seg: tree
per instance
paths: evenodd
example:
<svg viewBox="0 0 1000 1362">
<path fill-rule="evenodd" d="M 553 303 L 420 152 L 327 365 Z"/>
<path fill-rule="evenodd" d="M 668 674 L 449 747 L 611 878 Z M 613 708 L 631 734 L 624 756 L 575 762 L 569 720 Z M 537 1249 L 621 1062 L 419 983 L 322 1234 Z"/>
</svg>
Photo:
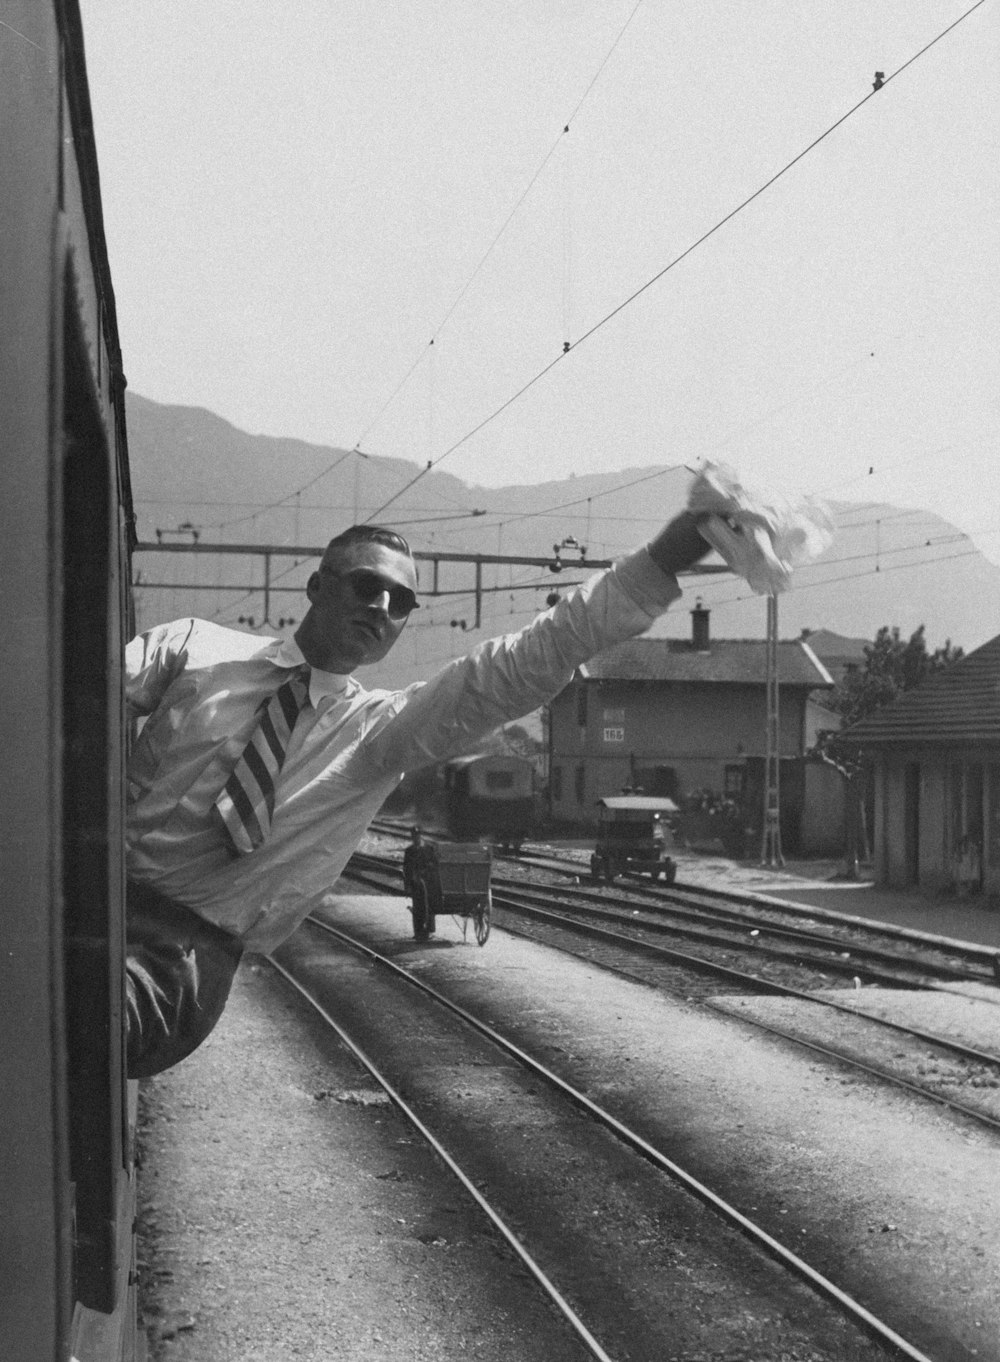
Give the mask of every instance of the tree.
<svg viewBox="0 0 1000 1362">
<path fill-rule="evenodd" d="M 873 643 L 865 648 L 866 661 L 863 667 L 848 672 L 831 697 L 832 707 L 843 716 L 844 727 L 867 716 L 891 701 L 900 693 L 914 689 L 930 675 L 958 660 L 963 654 L 963 649 L 952 646 L 950 640 L 932 653 L 928 651 L 925 638 L 925 626 L 921 625 L 904 643 L 898 626 L 880 628 Z"/>
</svg>

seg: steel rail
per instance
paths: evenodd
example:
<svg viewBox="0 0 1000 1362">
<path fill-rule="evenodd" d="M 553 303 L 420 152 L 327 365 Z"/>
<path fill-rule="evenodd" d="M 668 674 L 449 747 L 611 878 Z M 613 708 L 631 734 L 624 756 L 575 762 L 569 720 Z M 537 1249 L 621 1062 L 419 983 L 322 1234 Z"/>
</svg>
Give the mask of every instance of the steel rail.
<svg viewBox="0 0 1000 1362">
<path fill-rule="evenodd" d="M 744 891 L 675 882 L 668 888 L 652 886 L 636 875 L 623 877 L 626 891 L 660 904 L 676 902 L 680 908 L 696 913 L 703 907 L 709 913 L 726 904 L 733 904 L 732 920 L 740 923 L 751 922 L 777 934 L 797 936 L 796 928 L 751 917 L 752 913 L 761 909 L 796 917 L 809 917 L 876 937 L 883 937 L 978 962 L 984 967 L 983 975 L 955 972 L 962 981 L 1000 983 L 1000 953 L 995 948 L 866 919 L 814 905 L 800 904 L 750 890 Z M 533 865 L 578 882 L 590 878 L 589 866 L 578 861 L 522 851 L 518 856 L 497 855 L 499 859 L 526 866 Z M 409 825 L 380 821 L 371 828 L 388 836 L 402 838 L 409 833 Z M 836 939 L 805 931 L 801 935 L 820 941 Z M 900 959 L 887 951 L 884 959 Z M 869 948 L 869 953 L 877 955 L 877 948 Z M 697 900 L 709 900 L 702 905 Z"/>
<path fill-rule="evenodd" d="M 553 926 L 656 957 L 736 984 L 821 1007 L 828 1007 L 954 1053 L 963 1059 L 1000 1067 L 1000 1057 L 966 1046 L 959 1042 L 880 1017 L 792 987 L 634 937 L 600 927 L 532 905 L 518 903 L 503 895 L 493 895 L 494 905 Z M 807 1039 L 787 1029 L 751 1016 L 740 1016 L 719 1004 L 703 999 L 701 1005 L 781 1038 L 947 1108 L 992 1130 L 1000 1131 L 1000 1120 L 961 1101 L 915 1083 L 880 1066 L 858 1058 L 852 1054 Z M 377 881 L 358 876 L 358 880 L 377 886 Z M 528 939 L 534 939 L 509 927 L 508 931 Z"/>
<path fill-rule="evenodd" d="M 677 952 L 654 943 L 638 942 L 636 938 L 610 933 L 598 933 L 619 941 L 640 945 L 642 949 L 665 956 L 680 963 L 700 967 L 699 972 L 718 973 L 721 978 L 759 988 L 763 986 L 778 994 L 843 1012 L 952 1052 L 964 1059 L 1000 1067 L 1000 1055 L 975 1048 L 957 1040 L 889 1019 L 846 1004 L 780 983 L 762 980 L 759 976 L 734 969 L 685 952 Z M 531 911 L 509 899 L 505 903 L 503 896 L 497 895 L 498 906 L 506 906 L 509 911 L 521 911 L 533 915 L 541 914 L 542 918 L 558 925 L 580 926 L 581 930 L 589 926 L 558 914 L 547 914 L 533 905 Z M 385 868 L 387 874 L 399 878 L 394 862 L 366 855 L 373 863 Z M 939 989 L 932 984 L 927 991 L 952 992 L 948 989 Z M 611 920 L 617 920 L 621 915 L 609 911 L 607 915 Z M 363 881 L 375 886 L 379 882 L 358 876 Z M 535 893 L 539 886 L 531 885 L 530 890 Z"/>
<path fill-rule="evenodd" d="M 812 1266 L 605 1109 L 489 1025 L 393 961 L 330 924 L 310 915 L 306 921 L 399 977 L 455 1015 L 556 1090 L 653 1165 L 717 1213 L 722 1218 L 842 1310 L 870 1334 L 911 1362 L 934 1362 L 930 1358 Z"/>
<path fill-rule="evenodd" d="M 494 906 L 518 912 L 607 941 L 616 946 L 629 945 L 649 954 L 662 955 L 672 960 L 745 985 L 751 983 L 776 995 L 848 1012 L 876 1025 L 897 1031 L 958 1054 L 963 1058 L 1000 1067 L 1000 1058 L 965 1046 L 948 1038 L 935 1036 L 825 999 L 821 999 L 804 991 L 692 956 L 588 924 L 528 905 L 512 907 L 502 896 L 494 895 Z M 851 1054 L 805 1038 L 792 1031 L 751 1016 L 741 1016 L 710 1000 L 700 999 L 701 1004 L 706 1007 L 899 1087 L 917 1096 L 946 1107 L 995 1131 L 1000 1131 L 1000 1120 L 960 1101 L 913 1082 L 880 1066 L 858 1058 Z"/>
<path fill-rule="evenodd" d="M 966 1047 L 950 1039 L 920 1032 L 915 1029 L 814 996 L 804 991 L 755 976 L 630 937 L 531 906 L 512 907 L 502 896 L 494 895 L 494 906 L 520 912 L 604 940 L 616 946 L 629 945 L 649 954 L 662 955 L 670 959 L 743 984 L 752 983 L 776 995 L 848 1012 L 852 1015 L 957 1053 L 962 1057 L 1000 1067 L 1000 1058 Z M 792 1031 L 751 1016 L 741 1016 L 710 1000 L 700 999 L 701 1005 L 846 1065 L 948 1108 L 993 1130 L 1000 1131 L 1000 1120 L 962 1102 L 915 1083 L 886 1069 L 845 1052 L 805 1038 Z"/>
<path fill-rule="evenodd" d="M 876 965 L 865 963 L 865 947 L 853 947 L 849 953 L 838 952 L 836 957 L 797 955 L 763 944 L 750 945 L 743 940 L 713 937 L 711 923 L 705 922 L 703 927 L 673 926 L 655 921 L 641 924 L 643 928 L 654 934 L 685 936 L 702 943 L 742 953 L 761 953 L 779 963 L 799 965 L 816 970 L 834 972 L 851 977 L 862 975 L 869 979 L 891 987 L 928 987 L 927 976 L 940 976 L 941 970 L 932 964 L 912 963 L 899 956 L 888 956 L 902 970 L 910 970 L 908 977 L 883 970 Z M 569 891 L 553 886 L 523 883 L 519 881 L 503 880 L 504 887 L 525 899 L 532 895 L 544 901 L 574 894 L 580 899 L 579 910 L 591 917 L 633 925 L 620 909 L 607 905 L 607 898 L 592 891 L 577 889 Z M 396 867 L 390 859 L 383 860 L 369 853 L 356 853 L 356 858 L 393 871 Z M 818 943 L 827 947 L 850 946 L 849 942 L 817 939 Z M 507 906 L 513 911 L 527 912 L 527 904 L 508 901 Z M 701 961 L 708 968 L 713 963 L 685 953 L 681 958 L 686 962 Z M 737 929 L 749 928 L 753 919 L 740 919 Z M 766 922 L 755 928 L 763 935 L 771 929 Z M 503 906 L 503 899 L 495 893 L 494 900 Z M 914 984 L 913 974 L 920 976 L 920 983 Z M 952 972 L 946 969 L 945 978 L 952 979 Z M 960 981 L 968 981 L 968 975 L 961 974 Z M 875 959 L 886 958 L 875 951 Z M 780 927 L 774 930 L 781 935 Z"/>
<path fill-rule="evenodd" d="M 699 901 L 716 895 L 716 891 L 673 885 L 668 888 L 655 887 L 641 883 L 626 882 L 621 886 L 624 891 L 650 903 L 650 910 L 709 927 L 715 922 L 729 925 L 738 930 L 751 927 L 764 934 L 836 950 L 849 947 L 852 953 L 885 964 L 921 969 L 937 977 L 959 982 L 994 982 L 991 968 L 981 973 L 970 973 L 969 969 L 942 962 L 920 964 L 897 952 L 874 945 L 857 944 L 835 936 L 757 916 L 754 911 L 782 912 L 780 902 L 755 903 L 742 898 L 723 900 L 746 905 L 747 911 Z M 916 940 L 900 935 L 898 939 L 925 951 L 956 954 L 958 948 Z M 850 930 L 872 936 L 885 935 L 871 929 L 864 921 L 850 918 L 838 924 Z M 595 889 L 586 889 L 581 885 L 572 891 L 589 901 L 604 902 L 604 895 Z M 567 892 L 556 886 L 532 884 L 532 890 L 541 894 Z M 973 947 L 966 954 L 974 959 L 982 955 L 984 965 L 992 966 L 992 957 L 988 951 L 979 952 Z M 514 879 L 494 877 L 494 881 L 520 888 L 522 882 Z"/>
<path fill-rule="evenodd" d="M 657 921 L 648 921 L 638 924 L 653 934 L 676 935 L 723 949 L 759 952 L 780 963 L 791 963 L 851 976 L 862 975 L 887 985 L 912 986 L 912 974 L 935 976 L 936 967 L 916 962 L 912 965 L 902 957 L 893 957 L 893 964 L 911 971 L 910 979 L 886 970 L 877 963 L 883 957 L 877 952 L 874 956 L 876 963 L 867 963 L 865 947 L 856 947 L 847 952 L 841 949 L 851 943 L 805 937 L 824 949 L 841 948 L 834 957 L 822 954 L 794 953 L 763 942 L 748 943 L 736 936 L 718 936 L 715 931 L 746 932 L 753 929 L 763 936 L 771 930 L 765 922 L 751 929 L 751 922 L 736 924 L 720 922 L 717 929 L 707 920 L 703 924 L 686 926 Z M 572 904 L 574 910 L 611 922 L 627 921 L 624 910 L 610 906 L 595 906 L 581 895 L 579 904 Z M 505 881 L 505 889 L 513 888 L 516 894 L 547 901 L 554 897 L 567 898 L 567 890 Z M 601 895 L 598 903 L 608 903 Z M 774 934 L 782 935 L 779 927 Z"/>
<path fill-rule="evenodd" d="M 267 956 L 268 963 L 306 1000 L 386 1093 L 390 1100 L 419 1133 L 498 1231 L 593 1356 L 601 1362 L 614 1362 L 504 1220 L 482 1195 L 452 1156 L 370 1058 L 308 990 L 285 968 L 271 956 Z"/>
</svg>

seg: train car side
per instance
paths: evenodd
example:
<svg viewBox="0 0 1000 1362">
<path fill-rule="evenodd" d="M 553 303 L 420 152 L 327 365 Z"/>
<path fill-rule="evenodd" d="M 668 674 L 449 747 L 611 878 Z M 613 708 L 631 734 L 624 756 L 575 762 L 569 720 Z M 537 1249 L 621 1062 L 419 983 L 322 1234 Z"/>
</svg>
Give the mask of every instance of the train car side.
<svg viewBox="0 0 1000 1362">
<path fill-rule="evenodd" d="M 533 833 L 537 815 L 534 787 L 534 768 L 530 761 L 510 755 L 486 754 L 461 757 L 448 762 L 444 769 L 446 815 L 449 829 L 454 836 L 462 840 L 487 839 L 505 848 L 519 849 L 521 843 Z"/>
<path fill-rule="evenodd" d="M 79 9 L 75 0 L 9 0 L 0 34 L 0 81 L 4 90 L 4 135 L 0 143 L 0 285 L 0 401 L 6 449 L 0 470 L 0 571 L 4 585 L 5 664 L 0 672 L 5 758 L 0 765 L 0 818 L 3 822 L 3 948 L 0 952 L 0 1081 L 5 1095 L 0 1144 L 4 1175 L 0 1182 L 0 1355 L 23 1362 L 116 1362 L 136 1356 L 131 1092 L 123 1077 L 122 970 L 124 928 L 122 648 L 131 625 L 129 556 L 133 535 L 120 352 L 103 226 Z"/>
</svg>

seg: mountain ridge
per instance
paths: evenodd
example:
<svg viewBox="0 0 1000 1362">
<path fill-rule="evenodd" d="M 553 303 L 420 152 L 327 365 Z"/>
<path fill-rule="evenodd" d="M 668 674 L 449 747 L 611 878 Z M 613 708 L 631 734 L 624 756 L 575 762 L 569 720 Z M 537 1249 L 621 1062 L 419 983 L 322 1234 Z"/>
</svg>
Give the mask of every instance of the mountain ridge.
<svg viewBox="0 0 1000 1362">
<path fill-rule="evenodd" d="M 534 557 L 551 554 L 564 540 L 575 539 L 590 559 L 611 558 L 646 540 L 684 504 L 691 471 L 681 465 L 638 465 L 535 484 L 485 487 L 399 457 L 369 455 L 294 439 L 247 433 L 205 408 L 161 404 L 129 392 L 127 406 L 131 470 L 140 540 L 213 542 L 319 546 L 353 520 L 377 518 L 402 530 L 416 550 Z M 963 533 L 928 510 L 868 502 L 829 502 L 838 529 L 834 544 L 820 560 L 798 571 L 791 590 L 780 598 L 781 637 L 797 636 L 805 627 L 869 639 L 885 623 L 908 634 L 924 623 L 930 647 L 949 641 L 969 651 L 997 634 L 1000 568 L 989 562 Z M 482 629 L 475 631 L 471 568 L 442 566 L 437 587 L 454 595 L 426 602 L 395 665 L 387 666 L 388 685 L 422 676 L 478 639 L 519 627 L 544 607 L 547 594 L 587 575 L 578 547 L 562 550 L 562 574 L 506 566 L 484 576 Z M 242 627 L 261 627 L 261 561 L 245 559 L 144 554 L 136 559 L 145 583 L 170 579 L 172 590 L 146 586 L 140 593 L 140 627 L 180 614 L 200 614 Z M 652 631 L 655 636 L 685 637 L 690 627 L 686 609 L 699 596 L 710 612 L 715 637 L 761 637 L 766 603 L 733 576 L 686 578 L 684 598 Z M 272 565 L 271 623 L 304 605 L 300 594 L 310 565 L 283 558 Z"/>
</svg>

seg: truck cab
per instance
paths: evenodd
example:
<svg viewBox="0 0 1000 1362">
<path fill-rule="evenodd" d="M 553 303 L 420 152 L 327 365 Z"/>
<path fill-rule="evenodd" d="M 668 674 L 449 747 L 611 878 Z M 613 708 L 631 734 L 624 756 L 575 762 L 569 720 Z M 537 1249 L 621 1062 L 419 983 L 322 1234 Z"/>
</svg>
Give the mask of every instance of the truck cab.
<svg viewBox="0 0 1000 1362">
<path fill-rule="evenodd" d="M 619 875 L 626 873 L 643 873 L 672 885 L 676 876 L 676 864 L 665 850 L 672 823 L 679 811 L 675 802 L 667 797 L 632 795 L 606 796 L 598 800 L 598 833 L 594 851 L 591 856 L 591 875 L 594 880 L 603 879 L 610 883 Z"/>
</svg>

